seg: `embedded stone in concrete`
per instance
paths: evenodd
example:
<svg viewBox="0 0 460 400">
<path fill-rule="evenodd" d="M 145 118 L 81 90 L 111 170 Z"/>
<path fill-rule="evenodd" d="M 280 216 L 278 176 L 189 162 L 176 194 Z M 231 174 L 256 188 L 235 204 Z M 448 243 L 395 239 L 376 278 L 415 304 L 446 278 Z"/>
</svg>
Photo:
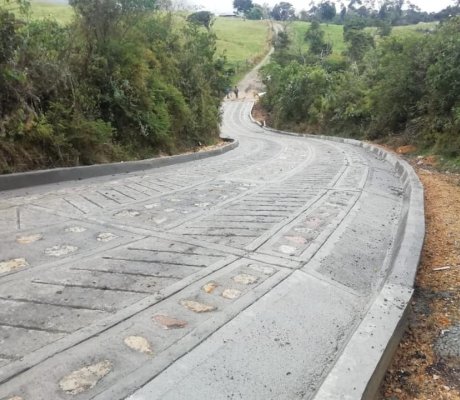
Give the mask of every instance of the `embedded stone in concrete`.
<svg viewBox="0 0 460 400">
<path fill-rule="evenodd" d="M 165 222 L 166 220 L 167 222 L 167 218 L 165 217 L 161 217 L 159 218 L 154 218 L 154 222 L 159 225 Z"/>
<path fill-rule="evenodd" d="M 306 243 L 306 239 L 304 237 L 298 236 L 286 236 L 285 238 L 290 241 L 296 244 L 304 244 Z"/>
<path fill-rule="evenodd" d="M 12 396 L 14 397 L 10 397 L 5 400 L 24 400 L 22 397 L 18 396 Z"/>
<path fill-rule="evenodd" d="M 181 299 L 180 304 L 191 311 L 195 312 L 196 313 L 203 313 L 213 311 L 217 308 L 214 306 L 202 303 L 192 300 L 182 300 Z"/>
<path fill-rule="evenodd" d="M 20 244 L 30 244 L 38 241 L 43 239 L 43 236 L 40 234 L 33 234 L 29 235 L 22 235 L 17 237 L 16 242 Z"/>
<path fill-rule="evenodd" d="M 211 204 L 207 202 L 203 202 L 205 203 L 195 203 L 194 205 L 197 207 L 201 208 L 205 208 L 209 206 Z"/>
<path fill-rule="evenodd" d="M 214 292 L 214 291 L 219 285 L 215 282 L 210 282 L 203 286 L 203 291 L 209 294 Z"/>
<path fill-rule="evenodd" d="M 1 296 L 14 296 L 3 309 L 11 324 L 41 329 L 51 329 L 44 347 L 35 343 L 40 331 L 26 332 L 26 339 L 17 340 L 21 355 L 28 354 L 21 342 L 33 349 L 32 357 L 17 359 L 14 351 L 0 356 L 0 375 L 9 380 L 0 387 L 0 398 L 19 394 L 27 398 L 96 398 L 106 400 L 126 398 L 135 389 L 173 371 L 173 386 L 161 391 L 161 382 L 154 383 L 149 399 L 206 398 L 234 395 L 244 398 L 291 398 L 311 396 L 341 351 L 342 347 L 375 295 L 357 296 L 345 279 L 322 279 L 327 263 L 321 262 L 327 254 L 342 254 L 341 247 L 351 249 L 353 255 L 362 248 L 370 257 L 366 265 L 378 266 L 374 244 L 385 251 L 391 250 L 382 240 L 395 236 L 383 232 L 373 216 L 368 220 L 379 234 L 368 247 L 355 239 L 344 241 L 356 227 L 355 210 L 360 214 L 372 204 L 380 206 L 384 200 L 370 198 L 370 194 L 378 192 L 386 198 L 393 197 L 377 179 L 373 185 L 368 182 L 354 210 L 345 215 L 351 200 L 340 192 L 349 190 L 356 198 L 363 184 L 342 179 L 351 169 L 382 168 L 392 173 L 393 168 L 345 145 L 255 132 L 251 128 L 241 136 L 241 151 L 210 161 L 200 161 L 119 177 L 117 182 L 93 181 L 64 184 L 49 192 L 44 188 L 24 198 L 6 196 L 5 202 L 0 201 L 2 235 L 15 245 L 6 251 L 0 261 L 23 256 L 38 269 L 3 278 Z M 74 397 L 59 389 L 59 380 L 72 371 L 105 359 L 113 360 L 113 369 L 96 387 Z M 54 242 L 28 246 L 24 252 L 16 254 L 15 235 L 42 232 L 45 238 L 62 237 Z M 43 248 L 58 244 L 71 244 L 81 249 L 71 256 L 54 259 L 62 262 L 45 264 Z M 133 351 L 123 340 L 130 334 L 138 334 L 150 341 L 155 357 Z M 196 315 L 178 304 L 182 298 L 216 305 L 219 311 Z M 236 105 L 230 114 L 237 124 L 224 125 L 224 135 L 233 133 L 249 107 Z M 255 275 L 260 280 L 252 285 L 237 284 L 232 278 L 238 274 Z M 97 234 L 106 230 L 121 236 L 108 245 L 96 241 Z M 82 224 L 94 233 L 80 234 L 65 233 L 64 228 Z M 192 379 L 174 379 L 183 367 L 186 360 L 194 375 Z M 251 263 L 274 267 L 273 275 L 259 286 L 269 275 L 250 267 Z M 210 294 L 203 293 L 203 285 L 214 280 L 222 284 Z M 138 218 L 113 217 L 122 210 L 138 210 Z M 26 215 L 28 207 L 43 207 L 38 220 Z M 371 289 L 379 290 L 384 275 L 374 274 Z M 337 265 L 352 271 L 356 264 L 343 257 Z M 296 284 L 287 277 L 291 274 L 310 281 Z M 177 190 L 177 203 L 161 192 Z M 253 181 L 248 192 L 244 193 L 237 187 Z M 295 271 L 315 253 L 303 272 Z M 286 255 L 279 251 L 281 244 L 291 248 Z M 200 358 L 195 366 L 188 361 L 194 354 Z M 305 244 L 295 243 L 298 236 L 306 240 Z M 36 319 L 39 308 L 46 318 Z M 189 323 L 173 319 L 167 315 L 186 319 Z M 390 184 L 399 188 L 396 176 Z M 116 231 L 110 228 L 117 220 L 119 225 Z M 75 257 L 83 250 L 85 260 Z M 57 215 L 67 215 L 67 219 L 57 220 Z M 329 196 L 336 188 L 339 193 L 335 197 Z M 143 206 L 154 203 L 159 205 L 151 208 Z M 122 241 L 122 248 L 111 244 Z M 23 328 L 2 329 L 15 332 Z M 306 246 L 312 242 L 312 247 L 307 253 Z M 171 214 L 163 210 L 176 208 Z M 64 350 L 70 343 L 79 343 Z M 136 326 L 148 329 L 132 330 Z"/>
<path fill-rule="evenodd" d="M 282 244 L 279 248 L 280 251 L 285 254 L 291 255 L 295 253 L 296 252 L 296 248 L 291 246 L 283 245 Z"/>
<path fill-rule="evenodd" d="M 156 203 L 152 204 L 150 204 L 144 205 L 144 208 L 148 210 L 150 210 L 156 208 L 160 206 L 160 204 Z"/>
<path fill-rule="evenodd" d="M 65 229 L 65 232 L 70 233 L 82 233 L 88 230 L 87 229 L 87 228 L 79 226 L 73 226 Z"/>
<path fill-rule="evenodd" d="M 75 371 L 61 379 L 59 383 L 60 388 L 65 392 L 72 395 L 76 395 L 95 387 L 97 383 L 111 371 L 112 367 L 112 362 L 105 360 L 98 363 L 87 366 Z"/>
<path fill-rule="evenodd" d="M 137 217 L 141 215 L 139 211 L 133 210 L 124 210 L 115 214 L 115 216 L 120 217 Z"/>
<path fill-rule="evenodd" d="M 58 257 L 67 255 L 73 253 L 78 250 L 78 247 L 70 245 L 57 245 L 45 249 L 45 254 L 49 256 Z"/>
<path fill-rule="evenodd" d="M 141 353 L 148 354 L 153 354 L 152 349 L 150 344 L 146 338 L 139 336 L 129 336 L 124 339 L 124 344 L 133 350 L 134 350 Z"/>
<path fill-rule="evenodd" d="M 319 227 L 322 223 L 322 221 L 320 218 L 316 217 L 310 217 L 304 220 L 304 225 L 311 229 L 315 229 Z"/>
<path fill-rule="evenodd" d="M 164 212 L 169 213 L 171 213 L 175 211 L 175 209 L 173 208 L 168 208 L 164 210 Z"/>
<path fill-rule="evenodd" d="M 3 273 L 11 272 L 29 266 L 29 265 L 25 258 L 15 258 L 17 259 L 12 259 L 0 262 L 0 274 Z"/>
<path fill-rule="evenodd" d="M 176 329 L 180 329 L 186 327 L 188 323 L 185 321 L 174 318 L 166 315 L 158 314 L 153 317 L 153 320 L 160 325 L 163 329 L 167 330 Z"/>
<path fill-rule="evenodd" d="M 103 232 L 97 235 L 97 241 L 104 242 L 108 242 L 118 237 L 114 234 L 109 232 Z"/>
<path fill-rule="evenodd" d="M 233 279 L 236 283 L 246 285 L 250 285 L 255 283 L 260 279 L 257 277 L 252 275 L 246 274 L 240 274 L 235 276 L 234 275 Z"/>
<path fill-rule="evenodd" d="M 241 291 L 237 289 L 233 289 L 229 288 L 230 289 L 225 289 L 222 294 L 222 297 L 233 300 L 240 297 L 241 293 Z"/>
<path fill-rule="evenodd" d="M 276 270 L 274 268 L 260 265 L 256 264 L 250 264 L 248 267 L 254 271 L 264 274 L 269 276 L 274 274 Z"/>
</svg>

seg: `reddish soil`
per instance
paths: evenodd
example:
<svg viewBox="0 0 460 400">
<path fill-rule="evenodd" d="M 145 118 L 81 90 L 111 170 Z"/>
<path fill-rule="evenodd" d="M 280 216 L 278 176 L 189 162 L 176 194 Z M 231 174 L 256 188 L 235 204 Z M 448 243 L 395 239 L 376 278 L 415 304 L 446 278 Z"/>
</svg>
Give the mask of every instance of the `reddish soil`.
<svg viewBox="0 0 460 400">
<path fill-rule="evenodd" d="M 446 357 L 440 353 L 436 344 L 441 337 L 450 331 L 458 331 L 460 316 L 460 176 L 436 171 L 433 167 L 435 161 L 431 158 L 416 158 L 413 165 L 425 188 L 426 237 L 419 269 L 416 280 L 416 289 L 412 305 L 412 313 L 409 324 L 382 385 L 380 399 L 391 400 L 460 400 L 460 356 Z"/>
</svg>

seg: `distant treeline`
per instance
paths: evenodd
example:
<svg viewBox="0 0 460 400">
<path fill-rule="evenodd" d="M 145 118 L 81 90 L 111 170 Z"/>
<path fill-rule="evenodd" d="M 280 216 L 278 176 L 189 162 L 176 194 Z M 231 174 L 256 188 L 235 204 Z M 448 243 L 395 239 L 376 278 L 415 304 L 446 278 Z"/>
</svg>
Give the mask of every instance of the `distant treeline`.
<svg viewBox="0 0 460 400">
<path fill-rule="evenodd" d="M 350 19 L 354 20 L 358 19 L 366 26 L 379 26 L 387 24 L 391 26 L 416 24 L 420 22 L 427 22 L 442 21 L 453 16 L 460 15 L 460 1 L 454 6 L 450 6 L 438 12 L 427 13 L 408 1 L 402 0 L 385 0 L 377 6 L 374 0 L 350 0 L 347 5 L 342 2 L 339 8 L 332 0 L 311 1 L 309 10 L 302 10 L 298 14 L 290 2 L 279 2 L 272 8 L 266 4 L 262 5 L 255 3 L 251 0 L 234 0 L 233 4 L 235 11 L 249 19 L 264 19 L 272 18 L 279 21 L 290 21 L 294 20 L 315 21 L 338 24 L 344 24 Z"/>
<path fill-rule="evenodd" d="M 345 25 L 343 35 L 348 49 L 341 55 L 332 54 L 331 44 L 326 42 L 321 25 L 317 21 L 311 24 L 305 36 L 309 49 L 308 54 L 301 55 L 289 47 L 290 36 L 281 31 L 275 43 L 276 49 L 273 62 L 266 66 L 262 72 L 268 91 L 262 102 L 269 112 L 275 127 L 314 133 L 319 133 L 375 140 L 389 137 L 402 144 L 416 144 L 417 148 L 460 160 L 460 17 L 453 17 L 437 25 L 435 32 L 425 33 L 407 31 L 401 35 L 372 36 L 361 21 L 351 21 Z"/>
<path fill-rule="evenodd" d="M 213 143 L 218 139 L 220 117 L 219 110 L 221 97 L 229 83 L 224 67 L 225 60 L 216 56 L 216 36 L 200 24 L 171 13 L 158 12 L 156 0 L 69 0 L 75 12 L 74 22 L 63 27 L 53 20 L 31 21 L 27 17 L 30 5 L 25 1 L 0 1 L 0 173 L 46 167 L 76 165 L 148 157 L 161 153 L 169 153 Z"/>
</svg>

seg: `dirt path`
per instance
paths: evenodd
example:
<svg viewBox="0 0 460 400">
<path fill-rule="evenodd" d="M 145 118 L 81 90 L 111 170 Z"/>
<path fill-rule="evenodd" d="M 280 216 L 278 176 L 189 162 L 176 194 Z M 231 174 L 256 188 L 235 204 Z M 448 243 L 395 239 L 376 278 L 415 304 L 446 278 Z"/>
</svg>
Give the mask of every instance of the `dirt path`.
<svg viewBox="0 0 460 400">
<path fill-rule="evenodd" d="M 253 69 L 238 83 L 238 87 L 240 91 L 238 100 L 243 100 L 248 99 L 253 100 L 257 99 L 259 93 L 264 90 L 264 85 L 261 80 L 259 75 L 259 71 L 263 66 L 269 62 L 270 58 L 274 51 L 274 48 L 272 47 L 265 57 L 261 60 L 259 64 Z M 273 33 L 275 35 L 279 33 L 282 29 L 281 25 L 276 23 L 272 25 Z M 224 101 L 235 101 L 232 93 L 231 99 L 224 99 Z"/>
<path fill-rule="evenodd" d="M 383 383 L 380 399 L 391 400 L 447 400 L 460 399 L 460 276 L 459 272 L 460 262 L 460 176 L 444 174 L 428 169 L 424 166 L 414 165 L 425 189 L 426 224 L 426 238 L 416 283 L 416 292 L 413 302 L 413 313 L 408 327 Z"/>
</svg>

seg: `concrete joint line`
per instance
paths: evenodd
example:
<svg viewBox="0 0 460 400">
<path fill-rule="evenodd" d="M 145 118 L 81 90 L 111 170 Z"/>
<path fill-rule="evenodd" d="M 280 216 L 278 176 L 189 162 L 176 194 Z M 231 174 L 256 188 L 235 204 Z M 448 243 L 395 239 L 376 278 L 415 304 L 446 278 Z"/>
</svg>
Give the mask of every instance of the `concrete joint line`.
<svg viewBox="0 0 460 400">
<path fill-rule="evenodd" d="M 303 137 L 316 140 L 324 140 L 353 145 L 364 149 L 393 166 L 401 182 L 405 185 L 403 202 L 406 206 L 406 215 L 403 215 L 392 249 L 390 273 L 382 289 L 375 299 L 359 326 L 344 349 L 342 354 L 315 395 L 314 400 L 336 400 L 375 399 L 382 379 L 405 329 L 413 291 L 415 276 L 419 263 L 425 232 L 423 186 L 411 166 L 400 158 L 374 145 L 357 140 L 319 135 L 303 135 L 265 127 L 264 130 L 285 135 Z"/>
<path fill-rule="evenodd" d="M 96 395 L 91 398 L 97 400 L 120 400 L 124 399 L 134 391 L 136 387 L 140 387 L 155 379 L 159 374 L 168 369 L 171 365 L 184 357 L 200 345 L 203 341 L 228 324 L 235 318 L 244 311 L 262 298 L 292 275 L 295 271 L 280 270 L 279 272 L 267 279 L 253 291 L 249 292 L 231 305 L 220 315 L 212 318 L 199 326 L 192 332 L 173 344 L 169 352 L 164 352 L 153 362 L 145 366 L 138 369 L 126 377 L 131 384 L 129 389 L 124 382 L 114 385 L 104 392 Z M 171 359 L 171 355 L 174 355 L 174 359 Z M 166 360 L 162 358 L 170 358 Z"/>
<path fill-rule="evenodd" d="M 227 256 L 224 260 L 219 261 L 212 266 L 197 272 L 168 287 L 157 292 L 121 310 L 115 314 L 109 316 L 92 325 L 74 332 L 63 338 L 23 357 L 20 361 L 13 362 L 8 367 L 8 373 L 0 375 L 0 385 L 7 382 L 38 364 L 98 335 L 127 320 L 158 303 L 171 297 L 179 292 L 186 287 L 222 269 L 241 258 L 233 256 Z"/>
</svg>

